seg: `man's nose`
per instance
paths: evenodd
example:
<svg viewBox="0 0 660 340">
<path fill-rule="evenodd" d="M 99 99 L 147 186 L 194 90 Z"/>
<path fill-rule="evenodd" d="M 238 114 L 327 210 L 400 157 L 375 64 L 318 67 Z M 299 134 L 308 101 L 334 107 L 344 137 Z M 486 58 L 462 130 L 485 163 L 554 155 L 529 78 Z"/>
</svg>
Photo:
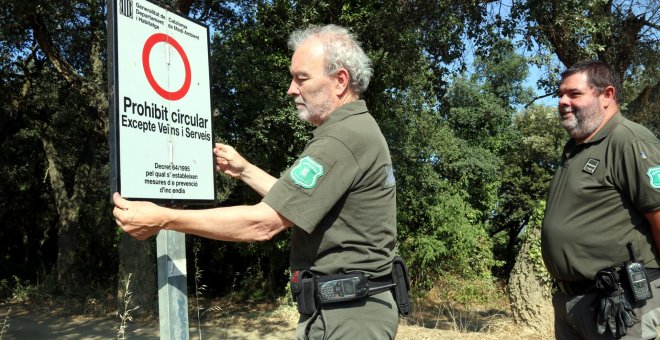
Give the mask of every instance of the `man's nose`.
<svg viewBox="0 0 660 340">
<path fill-rule="evenodd" d="M 292 80 L 289 87 L 287 91 L 287 95 L 291 96 L 295 96 L 300 95 L 300 90 L 296 83 Z"/>
</svg>

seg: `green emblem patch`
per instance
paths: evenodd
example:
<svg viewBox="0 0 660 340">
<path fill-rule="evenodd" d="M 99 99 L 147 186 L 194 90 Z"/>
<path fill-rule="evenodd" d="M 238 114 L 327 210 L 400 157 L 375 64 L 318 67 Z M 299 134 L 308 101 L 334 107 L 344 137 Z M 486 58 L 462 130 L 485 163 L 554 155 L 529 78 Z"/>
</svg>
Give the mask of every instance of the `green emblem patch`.
<svg viewBox="0 0 660 340">
<path fill-rule="evenodd" d="M 290 176 L 294 183 L 302 187 L 307 189 L 311 189 L 315 187 L 317 183 L 318 178 L 324 175 L 324 169 L 322 165 L 317 162 L 309 156 L 307 156 L 299 160 L 301 161 L 290 171 Z"/>
<path fill-rule="evenodd" d="M 649 175 L 650 180 L 650 184 L 652 187 L 657 189 L 660 188 L 660 165 L 656 167 L 650 168 L 647 172 L 648 177 Z"/>
</svg>

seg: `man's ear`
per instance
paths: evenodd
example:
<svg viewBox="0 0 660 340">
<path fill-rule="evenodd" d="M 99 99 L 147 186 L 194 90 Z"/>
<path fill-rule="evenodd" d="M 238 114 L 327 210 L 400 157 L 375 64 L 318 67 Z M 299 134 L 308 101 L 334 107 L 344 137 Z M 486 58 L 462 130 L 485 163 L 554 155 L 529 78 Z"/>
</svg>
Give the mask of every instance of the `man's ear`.
<svg viewBox="0 0 660 340">
<path fill-rule="evenodd" d="M 605 89 L 602 93 L 602 94 L 604 101 L 603 105 L 607 108 L 608 107 L 612 104 L 616 103 L 615 99 L 616 91 L 614 87 L 613 86 L 609 86 L 605 88 Z"/>
<path fill-rule="evenodd" d="M 335 86 L 335 91 L 336 95 L 340 96 L 344 94 L 347 89 L 349 88 L 350 80 L 350 75 L 346 69 L 342 68 L 341 68 L 336 72 L 335 77 L 336 81 Z"/>
</svg>

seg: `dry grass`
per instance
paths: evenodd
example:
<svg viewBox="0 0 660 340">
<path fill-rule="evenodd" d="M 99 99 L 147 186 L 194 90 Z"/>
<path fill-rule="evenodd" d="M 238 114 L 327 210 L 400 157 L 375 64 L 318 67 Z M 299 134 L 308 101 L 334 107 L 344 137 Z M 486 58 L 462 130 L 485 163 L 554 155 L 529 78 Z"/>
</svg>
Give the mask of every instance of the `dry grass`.
<svg viewBox="0 0 660 340">
<path fill-rule="evenodd" d="M 11 306 L 10 306 L 5 314 L 0 331 L 0 340 L 4 337 L 3 336 L 6 332 L 10 326 L 9 320 L 10 318 L 10 314 L 12 309 Z"/>
<path fill-rule="evenodd" d="M 531 329 L 523 327 L 514 323 L 507 310 L 505 301 L 498 301 L 491 306 L 487 306 L 467 308 L 463 306 L 453 306 L 447 302 L 431 300 L 428 296 L 414 304 L 412 313 L 407 317 L 401 319 L 397 336 L 398 340 L 450 339 L 511 340 L 539 340 L 552 339 L 552 335 L 540 334 Z M 203 323 L 203 327 L 208 330 L 227 327 L 224 334 L 236 334 L 237 330 L 231 325 L 239 325 L 243 329 L 252 332 L 253 336 L 244 339 L 272 339 L 293 338 L 298 317 L 295 307 L 289 305 L 270 302 L 255 302 L 251 303 L 219 299 L 205 302 L 210 309 L 216 308 L 215 312 L 208 314 Z M 429 296 L 434 297 L 431 292 Z"/>
<path fill-rule="evenodd" d="M 540 334 L 532 329 L 516 324 L 512 318 L 504 301 L 497 301 L 492 304 L 480 306 L 468 306 L 456 304 L 448 301 L 433 300 L 433 291 L 425 297 L 417 300 L 413 307 L 413 312 L 407 317 L 402 319 L 397 336 L 398 340 L 437 339 L 448 339 L 513 340 L 517 339 L 534 340 L 553 339 L 551 334 Z"/>
<path fill-rule="evenodd" d="M 130 285 L 131 279 L 132 274 L 130 272 L 125 283 L 123 301 L 123 311 L 118 311 L 118 316 L 121 321 L 117 331 L 117 339 L 126 340 L 126 335 L 127 323 L 133 321 L 133 317 L 131 313 L 138 309 L 140 306 L 131 306 L 131 299 L 133 294 L 130 289 Z"/>
</svg>

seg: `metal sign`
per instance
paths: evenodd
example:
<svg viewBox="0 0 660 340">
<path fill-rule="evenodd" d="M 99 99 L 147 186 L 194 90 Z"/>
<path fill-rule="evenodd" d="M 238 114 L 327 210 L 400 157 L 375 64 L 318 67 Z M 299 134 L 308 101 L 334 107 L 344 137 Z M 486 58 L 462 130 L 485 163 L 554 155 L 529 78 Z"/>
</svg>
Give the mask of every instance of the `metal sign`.
<svg viewBox="0 0 660 340">
<path fill-rule="evenodd" d="M 208 27 L 157 5 L 146 0 L 114 0 L 113 5 L 111 29 L 109 27 L 109 78 L 111 95 L 110 116 L 111 192 L 117 191 L 124 197 L 164 203 L 211 204 L 215 197 L 215 181 L 212 151 L 213 143 L 210 98 L 209 57 L 209 32 Z"/>
<path fill-rule="evenodd" d="M 145 0 L 113 0 L 108 2 L 108 74 L 110 105 L 110 193 L 119 192 L 124 198 L 147 200 L 170 206 L 184 206 L 188 204 L 212 205 L 215 200 L 215 180 L 212 150 L 213 142 L 211 118 L 208 52 L 209 31 L 208 27 Z M 157 237 L 157 250 L 160 339 L 189 339 L 186 268 L 185 235 L 174 231 L 161 231 Z"/>
</svg>

